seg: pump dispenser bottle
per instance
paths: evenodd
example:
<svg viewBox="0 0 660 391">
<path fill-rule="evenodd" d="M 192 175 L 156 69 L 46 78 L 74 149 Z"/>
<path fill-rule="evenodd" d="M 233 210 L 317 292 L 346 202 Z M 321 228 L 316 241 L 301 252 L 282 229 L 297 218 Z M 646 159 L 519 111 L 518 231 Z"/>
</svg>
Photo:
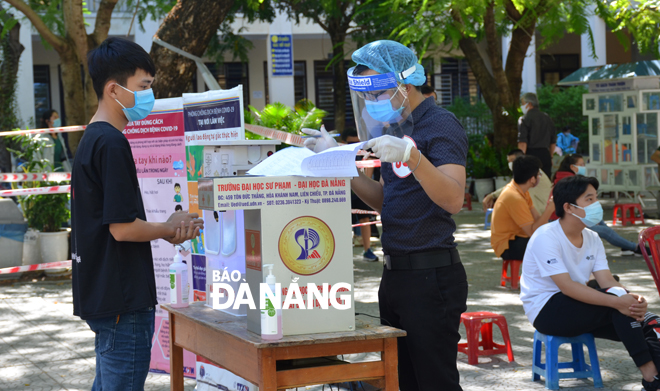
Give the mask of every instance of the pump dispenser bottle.
<svg viewBox="0 0 660 391">
<path fill-rule="evenodd" d="M 173 263 L 169 266 L 170 280 L 170 304 L 172 308 L 184 308 L 189 306 L 189 299 L 188 294 L 189 290 L 187 265 L 182 262 L 183 258 L 180 253 L 181 246 L 175 246 L 176 252 Z"/>
<path fill-rule="evenodd" d="M 261 337 L 265 340 L 277 340 L 281 339 L 283 335 L 282 328 L 282 309 L 276 309 L 268 297 L 263 293 L 261 294 L 264 295 L 266 307 L 261 309 Z M 269 268 L 269 273 L 265 281 L 268 285 L 272 293 L 276 293 L 276 279 L 272 272 L 273 264 L 267 264 L 263 266 Z"/>
</svg>

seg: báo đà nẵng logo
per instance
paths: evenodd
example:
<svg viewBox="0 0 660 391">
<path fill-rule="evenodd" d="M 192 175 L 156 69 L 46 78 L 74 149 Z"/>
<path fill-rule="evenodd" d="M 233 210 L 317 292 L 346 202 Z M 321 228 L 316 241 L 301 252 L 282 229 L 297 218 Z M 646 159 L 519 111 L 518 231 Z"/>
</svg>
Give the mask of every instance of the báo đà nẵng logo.
<svg viewBox="0 0 660 391">
<path fill-rule="evenodd" d="M 333 257 L 335 249 L 335 241 L 333 233 L 329 227 L 324 221 L 312 216 L 301 216 L 288 223 L 282 231 L 278 243 L 278 248 L 280 257 L 287 268 L 293 272 L 300 275 L 312 275 L 318 273 L 327 267 Z"/>
</svg>

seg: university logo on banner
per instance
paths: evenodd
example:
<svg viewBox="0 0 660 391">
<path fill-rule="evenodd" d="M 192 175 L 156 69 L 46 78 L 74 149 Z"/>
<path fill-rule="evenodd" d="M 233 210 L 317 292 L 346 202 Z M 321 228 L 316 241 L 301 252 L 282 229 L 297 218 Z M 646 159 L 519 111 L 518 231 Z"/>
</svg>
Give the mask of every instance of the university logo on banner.
<svg viewBox="0 0 660 391">
<path fill-rule="evenodd" d="M 324 221 L 312 216 L 303 216 L 295 219 L 288 223 L 282 231 L 278 243 L 278 248 L 280 257 L 287 268 L 293 272 L 300 275 L 312 275 L 318 273 L 324 269 L 331 261 L 335 251 L 335 241 L 333 233 L 329 227 Z"/>
</svg>

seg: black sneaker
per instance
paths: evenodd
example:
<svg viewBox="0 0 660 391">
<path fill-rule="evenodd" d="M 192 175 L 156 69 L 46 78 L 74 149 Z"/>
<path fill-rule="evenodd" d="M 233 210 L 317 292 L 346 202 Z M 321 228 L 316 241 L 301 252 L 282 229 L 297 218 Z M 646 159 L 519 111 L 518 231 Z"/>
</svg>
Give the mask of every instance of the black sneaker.
<svg viewBox="0 0 660 391">
<path fill-rule="evenodd" d="M 634 252 L 634 255 L 637 256 L 642 256 L 642 253 L 639 245 L 638 245 Z M 648 256 L 651 256 L 651 252 L 649 247 L 647 245 L 646 248 L 646 252 Z"/>
<path fill-rule="evenodd" d="M 642 379 L 642 383 L 644 391 L 657 391 L 660 387 L 660 379 L 656 376 L 655 376 L 653 381 L 651 382 L 647 382 L 646 380 Z"/>
</svg>

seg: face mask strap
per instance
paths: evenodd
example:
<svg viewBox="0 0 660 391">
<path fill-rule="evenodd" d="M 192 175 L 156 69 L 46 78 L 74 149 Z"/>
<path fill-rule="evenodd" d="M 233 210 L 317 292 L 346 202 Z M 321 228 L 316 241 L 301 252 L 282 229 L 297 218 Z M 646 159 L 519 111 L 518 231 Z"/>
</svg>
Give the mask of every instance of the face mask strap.
<svg viewBox="0 0 660 391">
<path fill-rule="evenodd" d="M 124 87 L 118 83 L 114 83 L 118 86 L 125 90 L 134 94 L 135 96 L 135 93 L 134 92 L 130 90 L 125 87 Z M 120 104 L 120 106 L 124 109 L 126 109 L 126 107 L 116 98 L 115 97 L 115 101 Z"/>
</svg>

